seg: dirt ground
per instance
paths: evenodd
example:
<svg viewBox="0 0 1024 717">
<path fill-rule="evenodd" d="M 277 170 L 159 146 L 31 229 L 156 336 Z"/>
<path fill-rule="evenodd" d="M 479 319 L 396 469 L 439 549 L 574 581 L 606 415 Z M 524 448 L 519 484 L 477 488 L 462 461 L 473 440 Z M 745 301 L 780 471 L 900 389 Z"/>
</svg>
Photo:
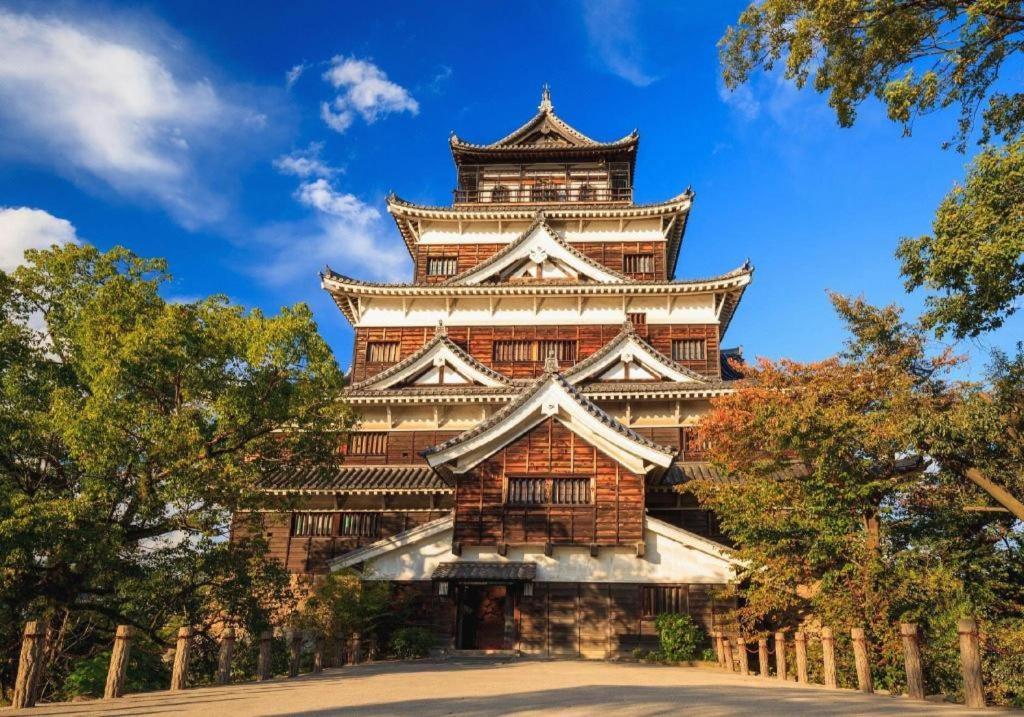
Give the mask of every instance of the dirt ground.
<svg viewBox="0 0 1024 717">
<path fill-rule="evenodd" d="M 795 717 L 802 715 L 976 715 L 980 712 L 938 703 L 916 703 L 903 698 L 869 695 L 732 674 L 707 669 L 599 662 L 514 660 L 505 662 L 469 660 L 377 663 L 327 671 L 290 680 L 278 679 L 266 682 L 134 695 L 111 701 L 44 705 L 12 715 L 77 715 L 226 717 L 258 715 L 289 715 L 305 717 L 411 715 L 421 717 L 440 715 L 562 715 L 594 717 L 608 715 L 646 716 L 683 714 L 701 717 L 744 715 Z"/>
</svg>

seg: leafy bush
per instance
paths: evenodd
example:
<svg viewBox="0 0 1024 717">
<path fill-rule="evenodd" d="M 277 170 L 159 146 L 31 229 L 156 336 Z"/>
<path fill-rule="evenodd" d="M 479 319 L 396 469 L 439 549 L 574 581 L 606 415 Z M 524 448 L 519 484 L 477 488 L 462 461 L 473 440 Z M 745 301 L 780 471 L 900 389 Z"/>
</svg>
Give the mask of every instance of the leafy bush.
<svg viewBox="0 0 1024 717">
<path fill-rule="evenodd" d="M 632 658 L 638 661 L 642 661 L 646 658 L 649 653 L 649 651 L 641 647 L 637 647 L 632 650 Z"/>
<path fill-rule="evenodd" d="M 435 642 L 433 634 L 425 628 L 419 627 L 405 627 L 397 630 L 393 633 L 390 643 L 390 653 L 400 659 L 414 659 L 426 657 L 429 653 Z"/>
<path fill-rule="evenodd" d="M 77 697 L 101 697 L 104 691 L 111 654 L 111 650 L 105 650 L 90 657 L 76 661 L 64 682 L 62 690 L 63 699 L 71 700 Z M 126 672 L 125 693 L 145 692 L 166 689 L 170 681 L 170 673 L 160 656 L 151 650 L 132 645 Z"/>
<path fill-rule="evenodd" d="M 660 652 L 666 660 L 675 662 L 693 660 L 697 654 L 698 647 L 705 642 L 706 636 L 704 632 L 693 620 L 689 615 L 670 613 L 664 613 L 657 616 L 655 626 L 659 634 Z"/>
</svg>

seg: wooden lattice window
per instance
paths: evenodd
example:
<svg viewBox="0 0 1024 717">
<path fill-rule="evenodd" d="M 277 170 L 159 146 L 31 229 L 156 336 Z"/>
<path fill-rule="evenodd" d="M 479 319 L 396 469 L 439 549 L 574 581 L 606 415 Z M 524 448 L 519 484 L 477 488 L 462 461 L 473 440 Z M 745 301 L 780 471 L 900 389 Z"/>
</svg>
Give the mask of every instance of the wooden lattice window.
<svg viewBox="0 0 1024 717">
<path fill-rule="evenodd" d="M 457 256 L 440 256 L 438 257 L 428 257 L 427 262 L 427 276 L 450 276 L 457 273 Z"/>
<path fill-rule="evenodd" d="M 531 188 L 531 198 L 533 202 L 554 201 L 562 201 L 563 195 L 561 188 L 549 181 L 545 180 L 538 180 Z"/>
<path fill-rule="evenodd" d="M 586 477 L 573 477 L 569 478 L 554 478 L 551 482 L 551 494 L 550 503 L 554 505 L 583 505 L 591 503 L 591 479 Z"/>
<path fill-rule="evenodd" d="M 500 340 L 494 342 L 492 351 L 493 361 L 497 363 L 522 363 L 543 361 L 549 356 L 553 356 L 561 363 L 572 364 L 576 362 L 577 352 L 577 341 L 570 339 L 526 340 Z"/>
<path fill-rule="evenodd" d="M 588 505 L 592 503 L 592 483 L 590 477 L 513 477 L 508 479 L 507 503 L 518 505 Z"/>
<path fill-rule="evenodd" d="M 508 482 L 508 493 L 507 502 L 520 505 L 543 505 L 547 503 L 547 482 L 545 478 L 510 478 Z"/>
<path fill-rule="evenodd" d="M 628 274 L 650 274 L 654 273 L 654 255 L 649 253 L 636 253 L 632 254 L 626 254 L 623 256 L 624 266 L 624 272 Z"/>
<path fill-rule="evenodd" d="M 353 433 L 350 435 L 349 450 L 349 454 L 362 455 L 385 455 L 387 451 L 388 439 L 388 434 L 385 432 L 368 432 L 366 433 Z"/>
<path fill-rule="evenodd" d="M 701 361 L 706 359 L 706 343 L 704 339 L 676 339 L 672 341 L 672 358 L 677 361 Z"/>
<path fill-rule="evenodd" d="M 584 183 L 579 186 L 577 194 L 577 199 L 580 201 L 588 201 L 594 198 L 594 192 L 592 187 L 588 183 Z"/>
<path fill-rule="evenodd" d="M 305 513 L 293 513 L 292 528 L 292 536 L 328 536 L 332 535 L 333 514 L 327 513 Z"/>
<path fill-rule="evenodd" d="M 577 341 L 573 340 L 559 340 L 542 340 L 538 342 L 538 360 L 546 360 L 549 356 L 553 356 L 560 363 L 575 364 L 577 355 Z"/>
<path fill-rule="evenodd" d="M 681 436 L 680 447 L 684 460 L 703 460 L 705 452 L 710 449 L 707 441 L 700 441 L 697 427 L 684 427 L 680 429 Z"/>
<path fill-rule="evenodd" d="M 366 512 L 364 513 L 342 513 L 340 519 L 340 536 L 351 536 L 374 538 L 379 535 L 380 513 L 372 512 Z"/>
<path fill-rule="evenodd" d="M 687 588 L 683 586 L 642 586 L 643 617 L 655 617 L 660 614 L 668 613 L 687 614 Z"/>
<path fill-rule="evenodd" d="M 646 312 L 630 312 L 626 314 L 627 318 L 634 327 L 637 328 L 645 327 L 647 323 L 646 318 Z"/>
<path fill-rule="evenodd" d="M 398 361 L 400 344 L 396 341 L 370 341 L 367 345 L 367 362 L 372 363 L 394 363 Z"/>
<path fill-rule="evenodd" d="M 510 194 L 508 186 L 503 185 L 495 185 L 491 191 L 491 202 L 500 203 L 508 202 Z"/>
</svg>

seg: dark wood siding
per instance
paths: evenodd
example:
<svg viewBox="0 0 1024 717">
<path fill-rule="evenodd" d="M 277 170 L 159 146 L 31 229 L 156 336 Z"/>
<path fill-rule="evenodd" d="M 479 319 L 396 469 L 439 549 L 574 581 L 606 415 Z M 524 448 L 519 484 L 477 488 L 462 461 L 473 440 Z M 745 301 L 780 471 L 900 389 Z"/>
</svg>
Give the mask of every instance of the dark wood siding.
<svg viewBox="0 0 1024 717">
<path fill-rule="evenodd" d="M 456 489 L 455 542 L 469 545 L 532 544 L 633 545 L 643 540 L 644 496 L 644 477 L 626 471 L 615 461 L 582 440 L 555 419 L 549 419 L 500 451 L 466 475 L 458 477 Z M 504 485 L 507 476 L 589 476 L 594 482 L 593 503 L 588 505 L 505 505 Z"/>
</svg>

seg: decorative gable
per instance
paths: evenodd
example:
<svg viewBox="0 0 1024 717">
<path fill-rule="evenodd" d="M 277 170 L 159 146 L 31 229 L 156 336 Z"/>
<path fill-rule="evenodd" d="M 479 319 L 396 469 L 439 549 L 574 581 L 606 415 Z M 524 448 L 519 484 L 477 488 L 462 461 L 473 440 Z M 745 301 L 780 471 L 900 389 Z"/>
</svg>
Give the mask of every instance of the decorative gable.
<svg viewBox="0 0 1024 717">
<path fill-rule="evenodd" d="M 595 262 L 566 243 L 546 222 L 543 212 L 538 212 L 533 224 L 506 248 L 475 267 L 446 281 L 449 285 L 470 285 L 511 281 L 558 281 L 612 283 L 622 283 L 626 281 L 626 277 Z"/>
<path fill-rule="evenodd" d="M 497 387 L 511 385 L 511 380 L 482 364 L 449 339 L 444 328 L 440 326 L 434 338 L 413 355 L 365 381 L 352 385 L 350 389 L 373 389 L 377 390 L 399 388 L 405 386 L 470 386 Z"/>
<path fill-rule="evenodd" d="M 707 378 L 679 364 L 656 349 L 635 333 L 632 323 L 626 322 L 622 332 L 604 347 L 567 371 L 565 377 L 570 383 L 577 385 L 586 382 L 667 382 L 707 384 Z"/>
<path fill-rule="evenodd" d="M 575 390 L 564 378 L 549 366 L 548 372 L 515 401 L 478 426 L 428 450 L 424 455 L 430 467 L 444 466 L 454 474 L 465 473 L 546 420 L 553 418 L 602 453 L 610 457 L 632 473 L 643 474 L 655 466 L 666 467 L 671 464 L 674 454 L 672 449 L 656 445 L 616 420 Z"/>
</svg>

